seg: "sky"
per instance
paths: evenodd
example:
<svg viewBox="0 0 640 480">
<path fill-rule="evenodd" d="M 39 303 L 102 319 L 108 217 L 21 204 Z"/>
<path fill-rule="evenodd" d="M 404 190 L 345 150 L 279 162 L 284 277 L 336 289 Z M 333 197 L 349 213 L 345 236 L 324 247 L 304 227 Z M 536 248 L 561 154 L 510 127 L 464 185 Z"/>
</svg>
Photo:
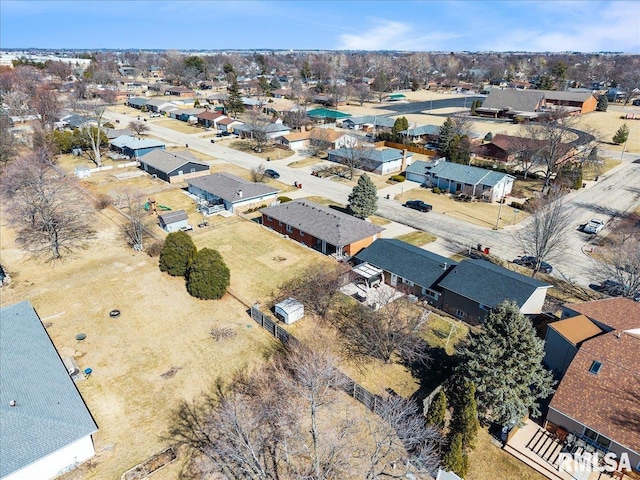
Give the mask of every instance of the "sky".
<svg viewBox="0 0 640 480">
<path fill-rule="evenodd" d="M 560 51 L 640 53 L 640 0 L 610 1 L 589 0 L 513 1 L 384 1 L 347 0 L 337 1 L 309 0 L 272 1 L 268 0 L 203 1 L 101 0 L 0 0 L 0 48 L 37 48 L 222 50 L 231 49 L 354 50 L 451 51 Z"/>
</svg>

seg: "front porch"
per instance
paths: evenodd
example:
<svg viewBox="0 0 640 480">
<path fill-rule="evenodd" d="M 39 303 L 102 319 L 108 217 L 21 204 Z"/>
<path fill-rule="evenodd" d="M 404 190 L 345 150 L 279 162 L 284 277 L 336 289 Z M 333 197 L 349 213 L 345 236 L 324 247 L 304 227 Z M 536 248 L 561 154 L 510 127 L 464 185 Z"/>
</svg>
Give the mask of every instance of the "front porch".
<svg viewBox="0 0 640 480">
<path fill-rule="evenodd" d="M 558 469 L 562 460 L 561 453 L 570 454 L 592 453 L 586 443 L 560 429 L 553 433 L 541 427 L 531 420 L 527 420 L 524 426 L 511 433 L 503 449 L 549 479 L 554 480 L 608 480 L 612 479 L 625 480 L 631 480 L 633 478 L 620 472 L 609 473 L 605 471 L 601 472 L 595 471 L 583 471 L 587 468 L 576 468 L 571 472 Z"/>
</svg>

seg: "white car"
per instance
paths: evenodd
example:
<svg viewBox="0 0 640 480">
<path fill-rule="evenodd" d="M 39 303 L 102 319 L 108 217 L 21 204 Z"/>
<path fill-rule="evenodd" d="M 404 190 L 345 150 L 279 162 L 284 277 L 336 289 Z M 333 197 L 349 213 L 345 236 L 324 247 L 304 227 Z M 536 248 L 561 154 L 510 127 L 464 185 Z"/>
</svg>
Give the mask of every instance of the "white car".
<svg viewBox="0 0 640 480">
<path fill-rule="evenodd" d="M 584 230 L 584 232 L 587 233 L 591 234 L 595 234 L 599 232 L 603 229 L 605 225 L 603 221 L 596 219 L 592 219 L 585 225 Z"/>
</svg>

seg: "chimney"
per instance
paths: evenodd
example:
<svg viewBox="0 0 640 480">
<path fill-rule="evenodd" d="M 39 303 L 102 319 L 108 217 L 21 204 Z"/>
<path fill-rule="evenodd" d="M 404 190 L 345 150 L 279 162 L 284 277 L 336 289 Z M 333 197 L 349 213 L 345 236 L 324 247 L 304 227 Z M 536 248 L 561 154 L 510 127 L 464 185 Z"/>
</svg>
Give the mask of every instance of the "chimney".
<svg viewBox="0 0 640 480">
<path fill-rule="evenodd" d="M 242 198 L 243 197 L 243 193 L 241 189 L 239 189 L 237 193 L 238 197 Z"/>
<path fill-rule="evenodd" d="M 444 262 L 443 267 L 444 270 L 446 270 L 448 265 L 447 262 Z"/>
</svg>

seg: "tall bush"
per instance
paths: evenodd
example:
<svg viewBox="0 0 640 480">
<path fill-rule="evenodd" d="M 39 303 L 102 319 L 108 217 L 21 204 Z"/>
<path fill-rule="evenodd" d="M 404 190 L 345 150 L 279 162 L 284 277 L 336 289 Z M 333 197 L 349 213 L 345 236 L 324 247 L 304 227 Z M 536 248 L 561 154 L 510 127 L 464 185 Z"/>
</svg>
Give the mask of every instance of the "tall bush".
<svg viewBox="0 0 640 480">
<path fill-rule="evenodd" d="M 230 282 L 230 272 L 219 252 L 213 249 L 204 248 L 195 255 L 189 269 L 187 283 L 187 291 L 193 296 L 202 299 L 214 300 L 223 297 L 226 292 Z"/>
<path fill-rule="evenodd" d="M 174 276 L 184 276 L 187 274 L 190 264 L 194 257 L 197 251 L 196 247 L 191 238 L 186 232 L 179 231 L 171 233 L 166 237 L 165 242 L 160 255 L 159 264 L 160 270 Z"/>
</svg>

